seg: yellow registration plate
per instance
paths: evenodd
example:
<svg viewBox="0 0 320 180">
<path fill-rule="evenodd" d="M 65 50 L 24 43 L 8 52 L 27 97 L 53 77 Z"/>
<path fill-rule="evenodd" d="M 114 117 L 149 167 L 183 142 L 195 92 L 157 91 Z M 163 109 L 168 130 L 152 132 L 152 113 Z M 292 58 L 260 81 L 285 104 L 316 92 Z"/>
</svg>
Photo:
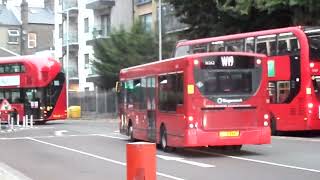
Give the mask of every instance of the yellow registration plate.
<svg viewBox="0 0 320 180">
<path fill-rule="evenodd" d="M 240 131 L 220 131 L 219 134 L 220 137 L 238 137 L 240 133 L 238 132 Z"/>
</svg>

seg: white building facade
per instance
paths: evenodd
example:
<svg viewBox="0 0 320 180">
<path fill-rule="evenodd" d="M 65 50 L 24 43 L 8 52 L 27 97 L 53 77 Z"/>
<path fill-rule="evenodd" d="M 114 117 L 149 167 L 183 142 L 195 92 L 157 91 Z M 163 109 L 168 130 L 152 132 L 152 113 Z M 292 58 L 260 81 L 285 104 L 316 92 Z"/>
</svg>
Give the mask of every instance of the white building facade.
<svg viewBox="0 0 320 180">
<path fill-rule="evenodd" d="M 94 58 L 93 44 L 96 39 L 107 38 L 112 30 L 113 29 L 118 29 L 121 25 L 125 28 L 130 28 L 133 23 L 133 0 L 57 0 L 54 5 L 55 9 L 55 57 L 63 62 L 65 69 L 67 66 L 68 70 L 69 86 L 69 91 L 82 91 L 87 90 L 91 91 L 94 90 L 94 83 L 89 80 L 92 77 L 97 76 L 92 69 L 92 65 L 91 62 Z"/>
</svg>

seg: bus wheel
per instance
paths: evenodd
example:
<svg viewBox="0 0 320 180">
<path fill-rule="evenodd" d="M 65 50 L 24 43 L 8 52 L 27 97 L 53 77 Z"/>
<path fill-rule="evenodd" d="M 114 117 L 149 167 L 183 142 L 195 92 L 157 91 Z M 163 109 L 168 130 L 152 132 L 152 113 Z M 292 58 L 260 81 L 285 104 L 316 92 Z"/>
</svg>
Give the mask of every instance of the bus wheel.
<svg viewBox="0 0 320 180">
<path fill-rule="evenodd" d="M 167 134 L 165 126 L 162 126 L 160 133 L 160 145 L 161 147 L 164 152 L 170 152 L 172 149 L 168 146 L 167 141 Z"/>
<path fill-rule="evenodd" d="M 135 139 L 133 136 L 133 127 L 131 121 L 128 126 L 128 133 L 129 139 L 132 143 L 133 141 L 134 143 Z"/>
<path fill-rule="evenodd" d="M 227 151 L 235 152 L 239 152 L 241 150 L 242 146 L 243 145 L 227 145 L 229 146 L 224 146 L 224 149 Z"/>
<path fill-rule="evenodd" d="M 278 133 L 276 125 L 276 121 L 273 117 L 271 120 L 271 135 L 275 135 L 273 136 L 279 135 L 279 131 Z"/>
<path fill-rule="evenodd" d="M 235 152 L 239 152 L 241 150 L 242 146 L 243 145 L 233 145 L 232 147 L 231 145 L 231 150 Z"/>
</svg>

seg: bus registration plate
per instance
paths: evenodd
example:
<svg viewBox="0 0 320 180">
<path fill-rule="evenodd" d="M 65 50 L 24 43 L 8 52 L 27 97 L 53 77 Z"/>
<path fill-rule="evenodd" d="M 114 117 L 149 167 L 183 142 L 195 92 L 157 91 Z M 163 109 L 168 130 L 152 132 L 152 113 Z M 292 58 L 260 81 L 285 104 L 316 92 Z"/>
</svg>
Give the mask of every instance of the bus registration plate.
<svg viewBox="0 0 320 180">
<path fill-rule="evenodd" d="M 220 137 L 238 137 L 240 133 L 238 132 L 240 131 L 220 131 L 219 134 Z"/>
</svg>

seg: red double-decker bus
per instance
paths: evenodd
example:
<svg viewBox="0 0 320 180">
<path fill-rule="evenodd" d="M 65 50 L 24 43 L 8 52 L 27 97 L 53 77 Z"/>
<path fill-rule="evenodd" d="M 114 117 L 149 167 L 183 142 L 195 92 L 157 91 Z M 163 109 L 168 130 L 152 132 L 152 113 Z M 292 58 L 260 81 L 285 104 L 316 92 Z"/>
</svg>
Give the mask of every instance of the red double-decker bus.
<svg viewBox="0 0 320 180">
<path fill-rule="evenodd" d="M 175 56 L 178 57 L 184 55 L 202 52 L 237 51 L 262 53 L 268 56 L 268 83 L 270 102 L 272 134 L 277 134 L 282 131 L 295 131 L 316 130 L 320 129 L 320 27 L 303 27 L 299 26 L 246 33 L 186 41 L 178 43 L 176 47 Z"/>
<path fill-rule="evenodd" d="M 66 104 L 66 89 L 65 76 L 62 70 L 61 64 L 57 61 L 51 58 L 40 56 L 18 56 L 14 57 L 10 57 L 0 58 L 0 99 L 6 99 L 11 105 L 11 118 L 17 119 L 18 115 L 21 122 L 24 115 L 33 116 L 35 123 L 42 124 L 49 120 L 65 119 L 67 117 Z M 6 118 L 1 120 L 7 120 Z"/>
<path fill-rule="evenodd" d="M 120 132 L 129 136 L 132 140 L 136 139 L 154 142 L 161 145 L 164 150 L 174 147 L 215 146 L 226 146 L 230 148 L 239 150 L 243 144 L 263 144 L 270 143 L 270 132 L 267 102 L 267 93 L 266 60 L 266 56 L 249 53 L 225 52 L 221 53 L 203 53 L 155 62 L 120 70 L 119 106 Z"/>
</svg>

